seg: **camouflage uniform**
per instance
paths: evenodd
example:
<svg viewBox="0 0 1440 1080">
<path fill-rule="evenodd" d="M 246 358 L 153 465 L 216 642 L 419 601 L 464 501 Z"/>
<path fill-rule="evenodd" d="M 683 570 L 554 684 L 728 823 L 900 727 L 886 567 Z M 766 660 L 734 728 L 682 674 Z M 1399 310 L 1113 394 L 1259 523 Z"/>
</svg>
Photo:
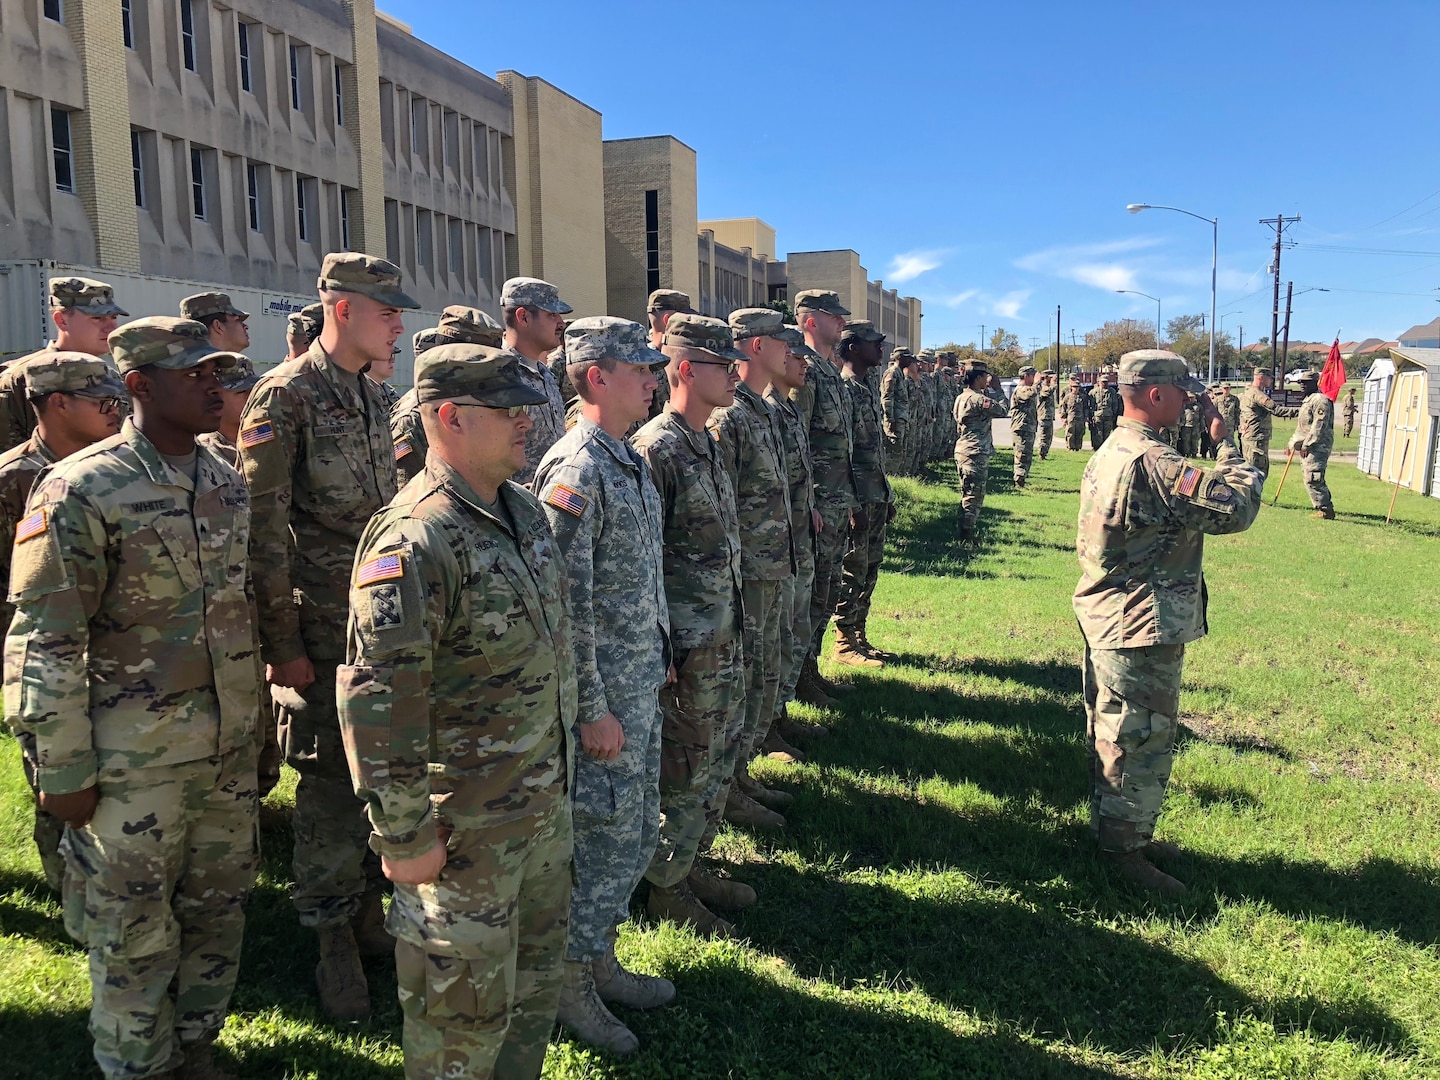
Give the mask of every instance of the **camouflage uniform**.
<svg viewBox="0 0 1440 1080">
<path fill-rule="evenodd" d="M 847 367 L 842 374 L 850 405 L 853 436 L 852 462 L 858 500 L 867 517 L 866 529 L 851 528 L 843 564 L 842 584 L 836 610 L 836 629 L 857 632 L 863 642 L 872 599 L 883 557 L 889 511 L 895 497 L 885 471 L 885 455 L 880 404 L 865 383 L 855 378 Z"/>
<path fill-rule="evenodd" d="M 592 961 L 607 954 L 613 929 L 628 917 L 629 899 L 651 861 L 658 839 L 661 717 L 657 694 L 667 675 L 669 620 L 664 590 L 661 505 L 647 466 L 633 450 L 584 417 L 545 454 L 535 475 L 534 488 L 555 533 L 566 569 L 573 620 L 581 724 L 594 723 L 612 713 L 624 729 L 624 746 L 616 760 L 606 762 L 581 753 L 575 766 L 574 805 L 576 884 L 572 900 L 567 960 Z"/>
<path fill-rule="evenodd" d="M 1038 411 L 1042 394 L 1038 385 L 1026 386 L 1023 382 L 1016 385 L 1010 401 L 1010 414 L 1013 455 L 1013 480 L 1017 486 L 1024 486 L 1032 463 L 1038 424 Z M 1026 370 L 1022 368 L 1022 376 Z"/>
<path fill-rule="evenodd" d="M 426 469 L 372 520 L 359 542 L 352 586 L 346 665 L 338 668 L 338 706 L 354 788 L 367 805 L 376 848 L 387 857 L 413 858 L 430 850 L 445 830 L 446 866 L 433 885 L 396 885 L 386 924 L 395 937 L 406 1076 L 538 1076 L 556 1013 L 570 900 L 572 857 L 570 790 L 577 688 L 561 560 L 546 518 L 534 497 L 513 483 L 502 483 L 495 505 L 488 504 L 439 456 L 431 453 Z M 445 397 L 470 389 L 432 376 L 422 363 L 416 387 L 436 386 Z M 512 390 L 525 385 L 513 368 L 507 380 Z"/>
<path fill-rule="evenodd" d="M 1276 404 L 1269 394 L 1252 385 L 1246 388 L 1239 400 L 1240 418 L 1240 428 L 1246 461 L 1261 472 L 1262 477 L 1268 476 L 1269 466 L 1269 445 L 1273 430 L 1273 417 L 1294 418 L 1298 416 L 1298 409 L 1283 407 Z"/>
<path fill-rule="evenodd" d="M 1219 413 L 1231 434 L 1234 441 L 1243 454 L 1240 432 L 1240 402 L 1238 397 L 1232 393 L 1221 393 L 1213 399 Z"/>
<path fill-rule="evenodd" d="M 1354 397 L 1354 389 L 1350 388 L 1345 398 L 1340 404 L 1340 410 L 1344 423 L 1343 436 L 1348 438 L 1352 435 L 1353 426 L 1359 410 L 1359 406 Z"/>
<path fill-rule="evenodd" d="M 992 419 L 1008 416 L 1008 408 L 998 389 L 988 388 L 983 392 L 967 387 L 954 404 L 954 417 L 960 433 L 955 444 L 954 451 L 961 495 L 959 526 L 963 536 L 974 531 L 983 504 L 993 446 Z"/>
<path fill-rule="evenodd" d="M 1082 570 L 1072 603 L 1085 639 L 1084 690 L 1092 788 L 1092 829 L 1103 851 L 1140 851 L 1151 840 L 1172 764 L 1185 643 L 1201 638 L 1207 631 L 1202 563 L 1204 535 L 1234 533 L 1248 528 L 1258 514 L 1263 481 L 1226 439 L 1214 470 L 1192 466 L 1160 440 L 1155 429 L 1123 417 L 1114 435 L 1088 464 L 1082 481 L 1077 550 Z M 1177 356 L 1172 365 L 1134 369 L 1126 358 L 1121 359 L 1121 379 L 1149 376 L 1166 382 L 1186 378 L 1184 364 Z"/>
<path fill-rule="evenodd" d="M 1333 501 L 1326 480 L 1326 471 L 1334 440 L 1334 403 L 1322 393 L 1312 392 L 1304 400 L 1298 411 L 1298 424 L 1288 446 L 1294 451 L 1308 451 L 1302 459 L 1304 481 L 1314 509 L 1332 518 L 1334 514 Z"/>
<path fill-rule="evenodd" d="M 378 863 L 367 844 L 369 827 L 350 780 L 335 709 L 335 669 L 345 656 L 344 629 L 356 543 L 370 518 L 393 498 L 398 486 L 385 402 L 372 381 L 335 364 L 317 339 L 307 353 L 268 372 L 252 392 L 240 424 L 241 463 L 253 503 L 251 555 L 263 656 L 272 666 L 308 655 L 317 680 L 302 691 L 306 709 L 276 708 L 285 760 L 300 773 L 294 808 L 293 899 L 302 926 L 319 929 L 338 928 L 356 915 L 364 895 L 382 888 Z M 341 292 L 369 290 L 402 308 L 415 305 L 399 288 L 399 268 L 375 258 L 348 255 L 350 263 L 335 265 L 336 256 L 327 256 L 321 280 Z"/>
<path fill-rule="evenodd" d="M 696 314 L 689 295 L 677 290 L 658 289 L 652 292 L 647 299 L 647 318 L 664 312 L 667 322 L 670 314 Z M 652 397 L 649 415 L 650 420 L 660 415 L 669 400 L 670 390 L 668 379 L 662 376 Z"/>
<path fill-rule="evenodd" d="M 772 384 L 764 397 L 778 418 L 784 448 L 791 513 L 791 530 L 794 546 L 796 570 L 787 590 L 782 587 L 781 678 L 777 693 L 778 705 L 783 706 L 793 701 L 811 637 L 810 605 L 815 573 L 815 551 L 813 470 L 807 427 L 795 403 L 789 397 L 779 394 Z"/>
<path fill-rule="evenodd" d="M 247 593 L 248 498 L 238 473 L 208 451 L 197 447 L 193 476 L 168 462 L 129 420 L 120 433 L 52 465 L 38 480 L 16 532 L 10 591 L 18 610 L 5 646 L 5 712 L 34 734 L 41 791 L 60 794 L 98 787 L 99 801 L 89 825 L 65 831 L 64 919 L 67 932 L 89 949 L 95 1060 L 108 1078 L 147 1076 L 175 1066 L 181 1044 L 209 1043 L 223 1026 L 240 959 L 245 904 L 256 870 L 256 677 Z M 203 325 L 176 319 L 147 319 L 130 325 L 123 365 L 188 368 L 212 352 Z"/>
<path fill-rule="evenodd" d="M 1037 443 L 1038 454 L 1041 460 L 1046 460 L 1053 441 L 1054 428 L 1057 403 L 1057 385 L 1042 374 L 1041 379 L 1038 413 L 1039 431 Z"/>
<path fill-rule="evenodd" d="M 1089 419 L 1090 398 L 1077 378 L 1071 381 L 1060 399 L 1059 408 L 1059 419 L 1066 432 L 1066 441 L 1067 449 L 1078 452 L 1082 447 L 1082 442 Z"/>
<path fill-rule="evenodd" d="M 904 370 L 893 362 L 886 370 L 882 379 L 880 396 L 883 412 L 883 423 L 887 464 L 892 462 L 894 468 L 905 473 L 909 473 L 908 450 L 912 386 Z"/>
<path fill-rule="evenodd" d="M 1199 456 L 1200 442 L 1199 436 L 1201 420 L 1201 409 L 1198 399 L 1192 395 L 1183 409 L 1179 425 L 1178 448 L 1183 456 L 1194 457 Z"/>
<path fill-rule="evenodd" d="M 742 618 L 741 541 L 733 486 L 713 438 L 692 428 L 678 412 L 669 407 L 644 425 L 632 443 L 650 467 L 659 498 L 663 528 L 664 583 L 677 683 L 661 690 L 662 729 L 659 777 L 661 822 L 658 845 L 645 877 L 661 888 L 674 887 L 688 876 L 705 832 L 719 825 L 739 757 L 744 720 L 744 672 L 741 646 Z"/>
<path fill-rule="evenodd" d="M 1107 376 L 1103 376 L 1092 392 L 1090 415 L 1091 449 L 1098 449 L 1114 430 L 1117 418 L 1123 411 L 1117 388 L 1109 383 Z"/>
<path fill-rule="evenodd" d="M 526 436 L 526 466 L 513 477 L 514 482 L 530 487 L 538 465 L 547 452 L 566 432 L 566 401 L 551 365 L 543 361 L 533 361 L 512 348 L 506 350 L 522 364 L 527 379 L 534 388 L 544 393 L 547 403 L 530 407 L 529 412 L 532 424 Z M 551 313 L 569 314 L 573 309 L 561 300 L 557 289 L 553 284 L 532 278 L 513 278 L 506 281 L 502 290 L 502 308 L 536 307 Z"/>
</svg>

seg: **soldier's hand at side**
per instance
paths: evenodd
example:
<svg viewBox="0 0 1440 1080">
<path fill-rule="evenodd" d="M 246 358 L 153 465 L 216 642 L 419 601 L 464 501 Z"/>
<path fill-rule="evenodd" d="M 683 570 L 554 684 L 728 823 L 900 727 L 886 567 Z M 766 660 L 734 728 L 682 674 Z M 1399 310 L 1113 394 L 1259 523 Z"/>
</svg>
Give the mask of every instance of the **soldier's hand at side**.
<svg viewBox="0 0 1440 1080">
<path fill-rule="evenodd" d="M 859 531 L 863 531 L 867 529 L 869 524 L 868 518 L 868 514 L 862 509 L 857 508 L 850 513 L 850 521 L 852 529 Z"/>
<path fill-rule="evenodd" d="M 98 803 L 98 787 L 92 785 L 79 791 L 60 794 L 41 792 L 39 796 L 40 806 L 43 810 L 72 828 L 77 829 L 82 828 L 92 819 Z"/>
<path fill-rule="evenodd" d="M 447 862 L 447 850 L 444 840 L 437 840 L 430 850 L 417 857 L 406 859 L 381 856 L 382 871 L 387 879 L 395 883 L 416 885 L 430 883 L 436 881 Z"/>
<path fill-rule="evenodd" d="M 663 685 L 668 686 L 673 686 L 678 680 L 678 674 L 674 664 L 672 663 L 668 666 L 666 678 Z"/>
<path fill-rule="evenodd" d="M 607 713 L 604 717 L 592 723 L 580 723 L 580 729 L 582 748 L 588 755 L 602 761 L 614 760 L 623 749 L 625 738 L 622 726 L 612 713 Z"/>
<path fill-rule="evenodd" d="M 315 682 L 316 678 L 313 664 L 307 656 L 304 655 L 278 665 L 267 665 L 266 678 L 269 683 L 279 686 L 291 688 L 299 692 Z"/>
<path fill-rule="evenodd" d="M 1308 457 L 1309 451 L 1308 447 L 1302 446 L 1299 451 L 1301 458 Z"/>
<path fill-rule="evenodd" d="M 817 536 L 823 531 L 823 519 L 821 513 L 816 509 L 812 509 L 812 521 L 814 530 Z"/>
</svg>

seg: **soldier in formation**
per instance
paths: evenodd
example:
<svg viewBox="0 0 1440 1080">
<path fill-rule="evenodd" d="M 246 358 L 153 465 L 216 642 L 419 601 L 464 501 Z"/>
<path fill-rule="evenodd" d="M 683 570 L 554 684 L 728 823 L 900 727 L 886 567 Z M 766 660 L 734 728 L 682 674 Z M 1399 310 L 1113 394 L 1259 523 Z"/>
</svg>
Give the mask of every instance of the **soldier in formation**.
<svg viewBox="0 0 1440 1080">
<path fill-rule="evenodd" d="M 886 460 L 895 474 L 908 475 L 910 471 L 909 452 L 912 385 L 908 372 L 915 364 L 915 358 L 907 348 L 896 348 L 891 355 L 891 361 L 882 378 L 880 397 L 882 407 Z"/>
<path fill-rule="evenodd" d="M 1298 411 L 1296 430 L 1289 443 L 1290 451 L 1299 453 L 1302 459 L 1304 482 L 1314 508 L 1313 518 L 1332 520 L 1336 517 L 1331 493 L 1326 482 L 1326 471 L 1334 440 L 1334 403 L 1318 389 L 1318 375 L 1310 370 L 1298 380 L 1306 396 Z"/>
<path fill-rule="evenodd" d="M 1177 447 L 1183 456 L 1192 458 L 1200 455 L 1200 446 L 1201 408 L 1198 395 L 1192 393 L 1188 395 L 1178 426 Z"/>
<path fill-rule="evenodd" d="M 1241 437 L 1246 461 L 1260 472 L 1262 478 L 1269 475 L 1269 445 L 1273 430 L 1273 417 L 1292 418 L 1298 417 L 1298 409 L 1277 405 L 1268 392 L 1274 383 L 1268 372 L 1258 367 L 1254 371 L 1252 385 L 1246 388 L 1239 401 Z"/>
<path fill-rule="evenodd" d="M 1340 402 L 1340 411 L 1344 422 L 1343 435 L 1347 438 L 1351 436 L 1354 424 L 1359 411 L 1359 406 L 1355 398 L 1355 391 L 1353 387 L 1348 387 L 1346 393 L 1346 397 Z"/>
<path fill-rule="evenodd" d="M 529 485 L 541 458 L 566 431 L 566 402 L 550 363 L 552 352 L 561 347 L 566 315 L 574 309 L 562 300 L 556 286 L 540 279 L 520 277 L 507 280 L 502 287 L 501 306 L 503 315 L 505 348 L 520 361 L 535 385 L 545 392 L 547 402 L 531 408 L 532 425 L 527 434 L 527 465 L 514 477 L 517 483 Z"/>
<path fill-rule="evenodd" d="M 1039 431 L 1036 448 L 1042 461 L 1047 459 L 1053 441 L 1057 402 L 1058 375 L 1054 372 L 1046 371 L 1040 375 L 1040 394 L 1038 411 Z"/>
<path fill-rule="evenodd" d="M 1036 369 L 1030 365 L 1024 365 L 1019 370 L 1020 381 L 1013 390 L 1009 406 L 1014 460 L 1013 469 L 1013 483 L 1018 488 L 1024 488 L 1032 462 L 1035 442 L 1038 431 L 1038 412 L 1042 396 L 1041 390 L 1036 384 Z"/>
<path fill-rule="evenodd" d="M 1090 422 L 1091 448 L 1098 450 L 1114 429 L 1117 419 L 1121 412 L 1121 403 L 1116 386 L 1114 370 L 1108 366 L 1103 369 L 1091 395 Z"/>
<path fill-rule="evenodd" d="M 1081 449 L 1086 428 L 1090 421 L 1091 399 L 1082 382 L 1078 372 L 1072 372 L 1067 381 L 1067 388 L 1059 401 L 1059 419 L 1066 432 L 1066 445 L 1068 450 L 1077 451 Z"/>
<path fill-rule="evenodd" d="M 966 389 L 956 400 L 954 407 L 955 422 L 959 433 L 954 449 L 961 496 L 959 512 L 958 535 L 962 542 L 974 542 L 978 519 L 984 500 L 990 461 L 993 451 L 992 420 L 1008 415 L 1008 408 L 998 388 L 991 388 L 991 377 L 988 367 L 983 361 L 975 360 L 970 363 L 965 376 Z"/>
</svg>

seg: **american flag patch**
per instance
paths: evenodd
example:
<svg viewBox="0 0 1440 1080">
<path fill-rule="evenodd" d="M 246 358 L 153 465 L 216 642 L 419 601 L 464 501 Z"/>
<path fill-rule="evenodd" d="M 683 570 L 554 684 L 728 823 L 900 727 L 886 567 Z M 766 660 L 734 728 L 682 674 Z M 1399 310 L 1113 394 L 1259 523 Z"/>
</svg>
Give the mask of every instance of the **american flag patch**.
<svg viewBox="0 0 1440 1080">
<path fill-rule="evenodd" d="M 276 439 L 273 424 L 269 421 L 261 421 L 241 431 L 239 437 L 241 448 L 247 448 L 257 446 Z"/>
<path fill-rule="evenodd" d="M 48 515 L 46 509 L 40 508 L 17 524 L 15 535 L 15 543 L 17 544 L 27 541 L 45 533 L 48 527 Z"/>
<path fill-rule="evenodd" d="M 399 460 L 412 452 L 413 448 L 408 439 L 402 439 L 394 443 L 395 460 Z"/>
<path fill-rule="evenodd" d="M 363 564 L 357 571 L 355 582 L 357 588 L 392 579 L 403 577 L 403 566 L 401 557 L 398 552 L 374 558 Z"/>
<path fill-rule="evenodd" d="M 1183 471 L 1176 485 L 1176 493 L 1188 498 L 1193 496 L 1203 475 L 1203 469 L 1187 466 Z"/>
<path fill-rule="evenodd" d="M 583 515 L 588 504 L 588 499 L 568 486 L 558 483 L 547 496 L 545 502 L 578 517 Z"/>
</svg>

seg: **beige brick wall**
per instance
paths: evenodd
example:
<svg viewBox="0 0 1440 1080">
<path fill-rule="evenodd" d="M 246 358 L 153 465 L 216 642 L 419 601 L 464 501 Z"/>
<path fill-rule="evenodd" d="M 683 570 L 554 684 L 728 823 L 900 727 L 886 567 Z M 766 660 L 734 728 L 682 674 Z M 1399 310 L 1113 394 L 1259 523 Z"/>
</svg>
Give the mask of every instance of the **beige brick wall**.
<svg viewBox="0 0 1440 1080">
<path fill-rule="evenodd" d="M 763 256 L 773 260 L 777 257 L 777 239 L 775 229 L 759 218 L 747 218 L 706 220 L 698 222 L 698 231 L 713 230 L 717 242 L 737 250 L 749 248 L 756 257 Z"/>
<path fill-rule="evenodd" d="M 68 0 L 65 10 L 82 69 L 85 108 L 72 114 L 71 123 L 76 190 L 94 229 L 98 261 L 104 266 L 125 269 L 140 269 L 140 243 L 131 171 L 129 95 L 126 52 L 117 7 L 112 0 Z"/>
<path fill-rule="evenodd" d="M 646 264 L 645 191 L 657 190 L 659 238 L 659 287 L 683 290 L 698 304 L 700 283 L 695 241 L 698 224 L 695 152 L 669 135 L 649 138 L 611 140 L 604 143 L 604 176 L 606 255 L 610 314 L 644 322 L 648 286 Z"/>
<path fill-rule="evenodd" d="M 358 190 L 351 194 L 349 212 L 351 249 L 382 257 L 386 255 L 385 211 L 385 180 L 379 93 L 380 66 L 374 0 L 342 0 L 350 21 L 353 45 L 353 63 L 344 82 L 343 93 L 347 122 L 346 126 L 358 157 Z"/>
</svg>

